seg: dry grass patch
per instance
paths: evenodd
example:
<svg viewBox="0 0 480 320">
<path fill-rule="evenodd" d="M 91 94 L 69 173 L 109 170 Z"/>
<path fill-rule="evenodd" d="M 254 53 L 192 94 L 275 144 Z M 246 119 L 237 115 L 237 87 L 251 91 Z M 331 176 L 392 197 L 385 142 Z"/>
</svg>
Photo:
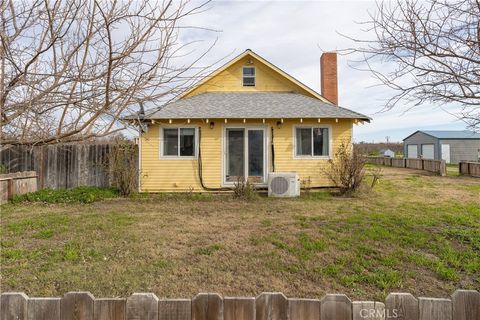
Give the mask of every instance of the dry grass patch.
<svg viewBox="0 0 480 320">
<path fill-rule="evenodd" d="M 466 177 L 438 177 L 411 170 L 385 168 L 380 182 L 371 193 L 355 198 L 332 197 L 328 192 L 313 192 L 299 199 L 270 199 L 262 197 L 252 201 L 234 201 L 230 195 L 136 195 L 128 200 L 120 198 L 85 204 L 10 204 L 1 207 L 1 244 L 2 290 L 24 291 L 31 295 L 59 295 L 72 290 L 88 290 L 98 296 L 125 296 L 135 291 L 151 291 L 162 297 L 188 297 L 200 291 L 213 291 L 228 295 L 255 295 L 263 291 L 281 291 L 290 296 L 311 297 L 320 296 L 328 292 L 343 292 L 354 298 L 381 299 L 390 291 L 408 291 L 418 295 L 448 296 L 456 288 L 478 288 L 480 284 L 480 180 Z"/>
</svg>

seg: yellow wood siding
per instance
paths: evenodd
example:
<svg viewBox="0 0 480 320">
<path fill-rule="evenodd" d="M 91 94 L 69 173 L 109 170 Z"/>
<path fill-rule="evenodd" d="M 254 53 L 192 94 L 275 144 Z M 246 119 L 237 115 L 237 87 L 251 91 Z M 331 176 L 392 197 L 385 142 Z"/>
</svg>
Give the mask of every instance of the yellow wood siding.
<svg viewBox="0 0 480 320">
<path fill-rule="evenodd" d="M 331 125 L 332 143 L 333 150 L 329 153 L 333 155 L 342 141 L 351 142 L 352 127 L 353 121 L 349 119 L 339 119 L 338 123 L 333 119 L 322 119 L 320 124 L 314 119 L 304 120 L 302 124 L 299 119 L 285 119 L 280 128 L 277 127 L 277 120 L 266 120 L 264 125 L 261 119 L 255 120 L 250 120 L 245 124 L 241 121 L 228 120 L 228 125 L 238 124 L 238 126 L 266 126 L 269 143 L 267 147 L 269 170 L 272 171 L 271 138 L 271 128 L 273 128 L 273 139 L 275 154 L 275 172 L 282 172 L 294 171 L 299 173 L 301 179 L 311 179 L 311 186 L 330 186 L 331 184 L 321 171 L 327 164 L 327 160 L 321 159 L 294 159 L 293 149 L 294 143 L 293 126 L 300 125 Z M 204 191 L 201 186 L 198 171 L 198 159 L 161 159 L 160 154 L 160 126 L 177 126 L 187 125 L 187 121 L 174 119 L 172 124 L 168 124 L 168 121 L 157 122 L 149 126 L 148 132 L 142 135 L 141 140 L 141 191 L 152 192 L 166 192 Z M 209 119 L 215 123 L 214 128 L 210 129 L 209 125 L 199 120 L 191 120 L 190 126 L 197 126 L 201 133 L 201 154 L 205 186 L 212 188 L 218 188 L 222 186 L 223 170 L 222 164 L 223 160 L 222 140 L 224 128 L 224 119 Z"/>
<path fill-rule="evenodd" d="M 311 182 L 311 186 L 331 186 L 332 184 L 326 177 L 323 170 L 327 169 L 328 160 L 320 159 L 294 159 L 294 137 L 293 128 L 296 126 L 306 125 L 317 126 L 328 125 L 331 127 L 332 143 L 332 149 L 330 153 L 333 157 L 336 151 L 342 142 L 350 143 L 352 138 L 352 130 L 353 122 L 351 119 L 341 120 L 337 123 L 334 119 L 322 119 L 321 124 L 314 120 L 304 120 L 302 124 L 298 119 L 285 120 L 281 129 L 274 130 L 275 161 L 275 171 L 279 172 L 288 171 L 293 171 L 298 173 L 301 180 L 310 178 Z"/>
<path fill-rule="evenodd" d="M 213 92 L 217 91 L 222 92 L 253 92 L 258 91 L 281 92 L 295 92 L 314 97 L 310 93 L 264 64 L 250 56 L 247 56 L 221 72 L 196 88 L 187 95 L 187 97 L 196 95 L 205 92 Z M 251 66 L 255 67 L 256 79 L 256 85 L 253 87 L 244 87 L 242 81 L 243 74 L 241 69 L 245 66 Z M 252 64 L 248 64 L 248 60 L 252 61 Z"/>
</svg>

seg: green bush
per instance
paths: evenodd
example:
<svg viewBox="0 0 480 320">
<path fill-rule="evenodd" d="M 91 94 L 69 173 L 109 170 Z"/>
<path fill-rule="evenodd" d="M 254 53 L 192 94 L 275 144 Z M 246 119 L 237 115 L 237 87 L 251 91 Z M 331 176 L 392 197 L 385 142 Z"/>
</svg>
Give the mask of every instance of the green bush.
<svg viewBox="0 0 480 320">
<path fill-rule="evenodd" d="M 9 173 L 8 170 L 8 168 L 4 165 L 0 165 L 0 174 L 5 174 Z"/>
<path fill-rule="evenodd" d="M 21 195 L 15 195 L 12 200 L 12 203 L 31 202 L 58 203 L 71 203 L 75 202 L 80 203 L 89 203 L 109 198 L 119 197 L 118 189 L 110 188 L 88 187 L 77 187 L 70 189 L 44 189 L 34 192 Z"/>
</svg>

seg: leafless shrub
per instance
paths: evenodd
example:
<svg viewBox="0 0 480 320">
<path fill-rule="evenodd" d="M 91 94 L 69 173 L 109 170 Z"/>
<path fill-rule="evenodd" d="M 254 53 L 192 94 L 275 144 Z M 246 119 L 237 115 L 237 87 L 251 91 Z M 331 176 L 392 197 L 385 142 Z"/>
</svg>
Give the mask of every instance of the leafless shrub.
<svg viewBox="0 0 480 320">
<path fill-rule="evenodd" d="M 136 152 L 136 145 L 124 140 L 118 140 L 115 144 L 111 146 L 108 159 L 109 163 L 110 173 L 112 176 L 112 185 L 120 191 L 120 195 L 127 196 L 137 190 L 138 175 L 139 174 L 136 163 L 137 159 Z"/>
<path fill-rule="evenodd" d="M 381 167 L 376 167 L 371 169 L 370 169 L 368 173 L 372 177 L 372 181 L 370 187 L 372 190 L 375 186 L 375 185 L 379 183 L 380 181 L 380 179 L 383 175 L 383 171 Z"/>
<path fill-rule="evenodd" d="M 333 159 L 329 160 L 328 167 L 324 171 L 327 176 L 339 189 L 341 195 L 351 196 L 359 189 L 364 178 L 365 174 L 364 167 L 367 159 L 362 155 L 354 151 L 350 143 L 342 142 L 335 154 Z"/>
<path fill-rule="evenodd" d="M 245 200 L 252 200 L 258 197 L 258 194 L 253 184 L 243 177 L 238 177 L 238 178 L 234 185 L 233 191 L 233 195 L 234 199 Z"/>
<path fill-rule="evenodd" d="M 301 180 L 301 188 L 306 195 L 310 194 L 311 188 L 312 190 L 311 182 L 311 178 L 309 175 L 308 177 Z"/>
</svg>

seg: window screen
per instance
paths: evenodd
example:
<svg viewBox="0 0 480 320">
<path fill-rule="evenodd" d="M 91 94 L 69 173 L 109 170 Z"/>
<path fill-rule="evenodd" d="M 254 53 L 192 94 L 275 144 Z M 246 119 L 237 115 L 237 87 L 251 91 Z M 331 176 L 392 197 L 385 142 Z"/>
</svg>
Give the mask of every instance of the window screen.
<svg viewBox="0 0 480 320">
<path fill-rule="evenodd" d="M 178 154 L 178 130 L 176 129 L 163 129 L 163 154 L 166 156 L 177 156 Z"/>
<path fill-rule="evenodd" d="M 311 156 L 312 154 L 312 137 L 311 128 L 297 128 L 296 131 L 296 154 L 299 156 Z"/>
<path fill-rule="evenodd" d="M 253 67 L 243 67 L 243 86 L 255 86 L 255 68 Z"/>
<path fill-rule="evenodd" d="M 181 128 L 180 131 L 180 156 L 194 156 L 195 152 L 194 147 L 195 149 L 195 129 L 193 128 Z"/>
<path fill-rule="evenodd" d="M 328 156 L 329 154 L 329 149 L 328 151 L 329 144 L 328 129 L 326 128 L 313 128 L 313 146 L 314 156 Z"/>
<path fill-rule="evenodd" d="M 329 128 L 296 128 L 295 135 L 296 152 L 296 156 L 329 156 Z"/>
<path fill-rule="evenodd" d="M 163 156 L 179 156 L 181 157 L 186 156 L 195 156 L 195 128 L 163 128 Z"/>
</svg>

